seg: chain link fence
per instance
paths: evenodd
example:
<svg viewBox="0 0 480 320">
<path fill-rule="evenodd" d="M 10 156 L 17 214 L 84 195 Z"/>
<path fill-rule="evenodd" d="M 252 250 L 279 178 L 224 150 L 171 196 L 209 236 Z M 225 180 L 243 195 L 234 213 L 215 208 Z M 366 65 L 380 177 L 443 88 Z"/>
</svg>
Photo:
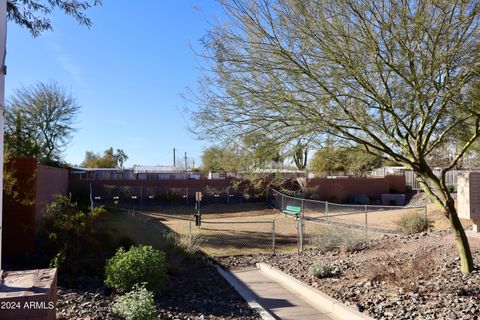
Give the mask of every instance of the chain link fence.
<svg viewBox="0 0 480 320">
<path fill-rule="evenodd" d="M 259 219 L 248 221 L 237 218 L 213 219 L 202 219 L 200 227 L 195 224 L 195 219 L 190 215 L 176 215 L 164 214 L 153 212 L 141 211 L 134 209 L 119 209 L 126 214 L 129 214 L 147 223 L 156 224 L 165 233 L 171 233 L 171 237 L 176 241 L 178 245 L 189 251 L 194 251 L 201 250 L 212 256 L 226 256 L 244 254 L 269 253 L 275 254 L 276 248 L 276 237 L 275 220 Z"/>
<path fill-rule="evenodd" d="M 397 222 L 403 215 L 414 213 L 418 213 L 427 217 L 428 213 L 426 206 L 415 207 L 401 206 L 393 206 L 358 204 L 341 204 L 325 201 L 314 200 L 294 197 L 280 192 L 274 189 L 268 188 L 266 197 L 267 202 L 270 206 L 282 213 L 289 206 L 293 206 L 301 209 L 301 214 L 296 218 L 297 222 L 297 230 L 298 250 L 302 252 L 304 244 L 308 244 L 314 242 L 322 234 L 330 232 L 331 227 L 336 227 L 336 231 L 344 237 L 362 237 L 365 239 L 373 238 L 386 233 L 398 233 L 398 227 Z"/>
<path fill-rule="evenodd" d="M 350 243 L 355 243 L 355 239 L 370 239 L 384 234 L 397 232 L 397 222 L 403 215 L 415 212 L 427 215 L 426 207 L 406 207 L 394 206 L 341 204 L 323 201 L 299 198 L 290 196 L 273 189 L 269 189 L 266 198 L 269 205 L 276 210 L 261 209 L 265 211 L 253 213 L 246 212 L 243 216 L 228 214 L 202 215 L 201 225 L 197 227 L 193 214 L 189 209 L 171 211 L 176 213 L 172 214 L 158 213 L 156 209 L 146 209 L 138 210 L 138 206 L 132 205 L 122 211 L 146 222 L 156 224 L 161 232 L 169 233 L 180 245 L 188 250 L 195 250 L 199 249 L 212 256 L 223 256 L 268 253 L 274 254 L 279 251 L 288 251 L 295 250 L 299 253 L 303 251 L 304 246 L 319 244 L 324 246 L 329 241 L 351 240 Z M 284 215 L 283 211 L 290 205 L 301 209 L 298 217 L 291 215 Z"/>
</svg>

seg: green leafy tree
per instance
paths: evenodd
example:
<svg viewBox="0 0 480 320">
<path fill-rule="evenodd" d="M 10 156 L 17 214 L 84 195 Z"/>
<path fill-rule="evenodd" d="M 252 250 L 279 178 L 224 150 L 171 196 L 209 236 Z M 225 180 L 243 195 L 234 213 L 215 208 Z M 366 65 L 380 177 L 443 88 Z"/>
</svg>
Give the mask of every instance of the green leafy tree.
<svg viewBox="0 0 480 320">
<path fill-rule="evenodd" d="M 35 156 L 40 163 L 58 163 L 65 147 L 70 141 L 75 130 L 73 124 L 80 107 L 76 99 L 57 83 L 39 83 L 32 86 L 17 90 L 7 102 L 5 121 L 5 142 L 6 148 L 12 156 Z"/>
<path fill-rule="evenodd" d="M 317 173 L 326 173 L 330 174 L 334 172 L 341 172 L 358 177 L 364 177 L 368 171 L 381 167 L 383 162 L 381 157 L 369 153 L 357 147 L 333 147 L 331 146 L 322 148 L 316 151 L 310 165 L 313 171 Z"/>
<path fill-rule="evenodd" d="M 283 162 L 282 147 L 268 134 L 261 131 L 257 131 L 246 134 L 244 137 L 241 145 L 244 152 L 244 157 L 246 161 L 252 169 L 273 167 L 273 168 L 281 166 Z"/>
<path fill-rule="evenodd" d="M 343 172 L 347 171 L 348 163 L 347 164 L 348 158 L 347 153 L 344 148 L 336 147 L 325 147 L 316 151 L 310 163 L 311 169 L 316 173 L 328 173 L 329 175 L 335 172 Z"/>
<path fill-rule="evenodd" d="M 123 168 L 123 163 L 129 158 L 122 149 L 117 149 L 115 153 L 112 146 L 109 149 L 105 150 L 103 154 L 95 153 L 91 151 L 87 151 L 85 157 L 84 161 L 81 163 L 81 167 L 88 168 Z"/>
<path fill-rule="evenodd" d="M 33 36 L 39 36 L 43 31 L 52 30 L 53 26 L 49 16 L 53 13 L 53 11 L 59 10 L 72 17 L 80 24 L 89 27 L 92 25 L 91 20 L 86 16 L 85 11 L 93 6 L 101 5 L 101 0 L 84 1 L 74 0 L 7 0 L 7 16 L 8 20 L 12 21 L 21 26 L 29 30 Z"/>
<path fill-rule="evenodd" d="M 352 175 L 356 177 L 362 177 L 366 176 L 367 172 L 377 168 L 382 167 L 383 161 L 381 157 L 377 155 L 373 155 L 361 149 L 354 148 L 350 148 L 347 152 L 348 163 L 347 172 Z"/>
<path fill-rule="evenodd" d="M 333 137 L 335 143 L 353 143 L 372 153 L 405 166 L 416 173 L 426 193 L 442 208 L 454 235 L 461 260 L 461 271 L 467 273 L 473 271 L 473 260 L 468 240 L 457 213 L 454 201 L 446 183 L 446 173 L 456 166 L 480 134 L 480 106 L 476 81 L 479 73 L 478 50 L 480 7 L 477 1 L 432 1 L 345 0 L 303 1 L 277 0 L 226 0 L 222 2 L 227 22 L 216 25 L 202 40 L 208 67 L 192 100 L 200 106 L 193 113 L 193 126 L 200 137 L 237 136 L 259 129 L 269 132 L 278 141 L 291 141 L 297 136 L 314 135 L 319 140 L 327 135 Z M 438 177 L 434 172 L 430 155 L 442 146 L 453 141 L 457 130 L 466 131 L 465 143 L 457 149 Z"/>
<path fill-rule="evenodd" d="M 221 172 L 236 172 L 240 171 L 243 167 L 244 159 L 238 151 L 231 148 L 225 147 L 212 146 L 204 150 L 201 157 L 202 163 L 202 169 L 206 171 Z"/>
</svg>

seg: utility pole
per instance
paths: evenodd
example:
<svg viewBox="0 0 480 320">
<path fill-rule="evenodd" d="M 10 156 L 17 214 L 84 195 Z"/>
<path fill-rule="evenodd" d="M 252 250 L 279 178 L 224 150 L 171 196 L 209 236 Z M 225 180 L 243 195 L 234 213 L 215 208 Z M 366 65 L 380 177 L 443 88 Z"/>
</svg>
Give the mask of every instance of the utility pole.
<svg viewBox="0 0 480 320">
<path fill-rule="evenodd" d="M 7 18 L 7 0 L 0 0 L 0 186 L 3 186 L 3 171 L 4 130 L 4 117 L 5 95 L 5 82 L 6 68 L 5 64 L 6 54 Z M 2 239 L 3 217 L 3 200 L 2 196 L 3 192 L 0 192 L 0 272 L 2 269 Z"/>
<path fill-rule="evenodd" d="M 185 171 L 187 172 L 188 171 L 187 164 L 187 154 L 185 151 L 184 155 L 185 163 Z"/>
<path fill-rule="evenodd" d="M 175 148 L 173 148 L 173 167 L 176 167 L 176 161 Z"/>
</svg>

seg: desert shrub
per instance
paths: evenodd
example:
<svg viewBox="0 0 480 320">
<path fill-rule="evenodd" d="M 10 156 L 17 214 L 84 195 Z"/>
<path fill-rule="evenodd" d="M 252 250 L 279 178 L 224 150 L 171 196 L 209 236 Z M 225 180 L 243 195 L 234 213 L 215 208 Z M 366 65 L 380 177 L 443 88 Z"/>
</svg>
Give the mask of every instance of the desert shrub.
<svg viewBox="0 0 480 320">
<path fill-rule="evenodd" d="M 357 204 L 366 205 L 370 204 L 370 200 L 368 196 L 364 194 L 359 194 L 361 195 L 355 195 L 353 198 L 353 203 Z"/>
<path fill-rule="evenodd" d="M 76 205 L 81 209 L 85 211 L 89 210 L 91 204 L 90 197 L 90 192 L 88 188 L 81 187 L 76 189 L 71 192 L 71 201 L 78 204 Z"/>
<path fill-rule="evenodd" d="M 204 243 L 199 235 L 194 235 L 193 233 L 190 237 L 188 234 L 177 233 L 171 232 L 165 232 L 163 236 L 168 241 L 176 247 L 181 249 L 190 254 L 194 254 L 200 251 L 201 248 Z"/>
<path fill-rule="evenodd" d="M 175 202 L 179 200 L 183 195 L 183 190 L 180 188 L 170 188 L 172 189 L 168 190 L 165 196 L 166 201 L 174 203 Z"/>
<path fill-rule="evenodd" d="M 378 258 L 374 261 L 367 264 L 366 267 L 367 280 L 374 282 L 387 282 L 408 291 L 417 291 L 419 286 L 420 281 L 428 280 L 433 277 L 436 264 L 436 262 L 429 251 L 425 250 L 421 250 L 410 256 L 405 256 L 400 254 L 392 255 L 386 254 L 384 258 Z"/>
<path fill-rule="evenodd" d="M 156 309 L 154 299 L 154 293 L 148 290 L 142 286 L 135 286 L 133 290 L 118 298 L 112 307 L 113 314 L 123 319 L 128 320 L 152 320 L 156 319 Z"/>
<path fill-rule="evenodd" d="M 394 187 L 390 187 L 389 189 L 389 193 L 392 194 L 396 194 L 401 193 Z"/>
<path fill-rule="evenodd" d="M 432 221 L 426 217 L 423 213 L 419 212 L 412 212 L 402 216 L 397 222 L 396 220 L 397 229 L 401 232 L 407 234 L 412 234 L 421 232 L 426 231 L 432 226 Z"/>
<path fill-rule="evenodd" d="M 331 265 L 320 260 L 316 261 L 316 262 L 309 266 L 307 272 L 311 275 L 319 278 L 323 278 L 328 277 L 334 275 L 334 267 Z"/>
<path fill-rule="evenodd" d="M 342 203 L 342 200 L 340 196 L 338 195 L 332 195 L 327 198 L 327 201 L 333 203 Z"/>
<path fill-rule="evenodd" d="M 314 236 L 311 240 L 311 244 L 318 249 L 325 251 L 330 251 L 335 249 L 339 249 L 348 252 L 353 251 L 357 251 L 363 249 L 366 245 L 364 235 L 363 233 L 348 228 L 340 227 L 327 227 L 322 230 L 322 232 Z"/>
<path fill-rule="evenodd" d="M 456 192 L 456 188 L 455 185 L 451 184 L 449 184 L 448 183 L 447 188 L 450 193 L 454 193 Z"/>
<path fill-rule="evenodd" d="M 165 253 L 150 246 L 135 246 L 126 251 L 121 247 L 114 256 L 107 261 L 105 269 L 106 278 L 105 283 L 120 292 L 125 292 L 132 289 L 136 285 L 144 283 L 147 289 L 157 292 L 163 288 L 167 283 Z"/>
<path fill-rule="evenodd" d="M 218 195 L 220 195 L 222 192 L 222 190 L 216 188 L 209 185 L 207 185 L 204 191 L 205 191 L 205 194 L 212 197 Z"/>
<path fill-rule="evenodd" d="M 63 195 L 56 195 L 53 202 L 45 208 L 42 224 L 40 230 L 37 251 L 43 256 L 49 259 L 50 266 L 58 268 L 60 272 L 73 275 L 83 272 L 89 273 L 96 268 L 94 259 L 90 258 L 94 256 L 98 258 L 98 253 L 96 249 L 100 248 L 100 240 L 101 235 L 97 234 L 94 229 L 94 222 L 104 214 L 105 210 L 99 206 L 91 212 L 81 210 L 76 203 L 71 200 L 71 198 Z"/>
</svg>

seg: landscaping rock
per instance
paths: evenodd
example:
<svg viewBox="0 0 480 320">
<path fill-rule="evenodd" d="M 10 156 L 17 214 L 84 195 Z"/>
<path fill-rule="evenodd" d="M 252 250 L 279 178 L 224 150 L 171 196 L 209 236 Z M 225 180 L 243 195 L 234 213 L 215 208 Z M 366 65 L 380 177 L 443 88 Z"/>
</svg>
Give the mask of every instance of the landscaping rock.
<svg viewBox="0 0 480 320">
<path fill-rule="evenodd" d="M 261 319 L 224 279 L 218 274 L 211 261 L 204 258 L 199 257 L 189 261 L 189 271 L 176 273 L 170 277 L 170 286 L 165 292 L 157 296 L 157 311 L 160 319 L 191 319 L 209 319 L 214 320 L 221 319 L 242 320 Z M 66 288 L 59 286 L 58 292 L 57 319 L 89 319 L 93 320 L 114 319 L 110 309 L 117 295 L 113 293 L 107 296 L 108 290 L 97 283 L 96 287 L 93 283 L 88 286 L 83 285 L 81 289 L 77 288 Z"/>
<path fill-rule="evenodd" d="M 276 255 L 259 255 L 220 258 L 219 262 L 226 267 L 247 267 L 263 261 L 334 298 L 352 306 L 376 319 L 480 319 L 480 273 L 478 269 L 467 275 L 463 275 L 459 270 L 460 263 L 452 235 L 447 230 L 414 236 L 390 236 L 368 242 L 370 247 L 355 254 L 350 254 L 337 251 L 331 252 L 322 252 L 316 249 L 307 249 L 299 256 L 295 253 L 280 253 Z M 309 275 L 306 271 L 310 265 L 320 259 L 341 270 L 333 277 L 320 279 Z M 480 266 L 480 240 L 470 240 L 476 266 Z M 404 272 L 395 280 L 388 274 L 393 272 Z M 410 262 L 418 255 L 416 264 Z M 420 256 L 420 252 L 425 256 Z"/>
</svg>

